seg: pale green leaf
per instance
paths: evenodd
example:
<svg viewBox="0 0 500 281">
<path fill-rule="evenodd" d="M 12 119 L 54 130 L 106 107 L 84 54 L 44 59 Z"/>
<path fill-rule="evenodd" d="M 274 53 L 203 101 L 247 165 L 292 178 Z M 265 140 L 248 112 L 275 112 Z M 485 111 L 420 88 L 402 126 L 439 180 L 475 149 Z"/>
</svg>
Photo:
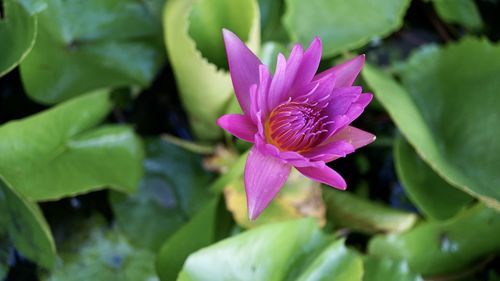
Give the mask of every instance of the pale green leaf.
<svg viewBox="0 0 500 281">
<path fill-rule="evenodd" d="M 179 88 L 181 100 L 188 114 L 191 126 L 197 137 L 202 140 L 214 140 L 222 136 L 222 130 L 217 126 L 216 121 L 224 112 L 227 105 L 233 94 L 233 89 L 229 73 L 223 66 L 227 63 L 222 37 L 222 27 L 233 31 L 256 52 L 260 42 L 259 15 L 258 5 L 255 0 L 169 0 L 165 6 L 163 20 L 167 51 Z"/>
<path fill-rule="evenodd" d="M 333 241 L 321 232 L 314 221 L 309 219 L 305 219 L 265 225 L 224 240 L 194 253 L 187 259 L 177 281 L 191 281 L 258 280 L 276 281 L 287 280 L 333 280 L 336 273 L 341 280 L 361 280 L 362 273 L 362 262 L 360 257 L 345 248 L 343 241 Z"/>
<path fill-rule="evenodd" d="M 407 260 L 411 269 L 424 275 L 433 275 L 453 272 L 469 265 L 485 255 L 498 252 L 500 248 L 500 240 L 498 236 L 500 229 L 500 213 L 493 209 L 487 208 L 482 205 L 478 205 L 447 221 L 439 222 L 423 222 L 408 232 L 383 236 L 375 236 L 369 243 L 369 253 L 376 256 Z"/>
<path fill-rule="evenodd" d="M 364 270 L 363 281 L 424 281 L 419 275 L 414 273 L 410 270 L 407 262 L 402 260 L 394 260 L 389 258 L 383 257 L 366 256 L 363 261 L 364 263 Z"/>
<path fill-rule="evenodd" d="M 327 219 L 336 225 L 341 227 L 345 227 L 365 233 L 371 234 L 381 232 L 402 232 L 408 230 L 416 223 L 417 219 L 416 214 L 390 208 L 391 207 L 362 198 L 348 192 L 330 189 L 324 191 L 323 194 L 327 211 Z"/>
</svg>

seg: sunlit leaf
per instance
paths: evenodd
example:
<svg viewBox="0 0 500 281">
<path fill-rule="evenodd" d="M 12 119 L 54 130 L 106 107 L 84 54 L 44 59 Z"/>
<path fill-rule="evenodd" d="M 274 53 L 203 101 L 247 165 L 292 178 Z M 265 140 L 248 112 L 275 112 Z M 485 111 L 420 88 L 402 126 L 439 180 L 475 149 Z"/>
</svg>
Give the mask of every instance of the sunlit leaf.
<svg viewBox="0 0 500 281">
<path fill-rule="evenodd" d="M 373 39 L 385 36 L 398 29 L 402 24 L 404 16 L 410 2 L 409 0 L 353 0 L 349 1 L 339 0 L 311 0 L 307 1 L 299 0 L 286 0 L 286 12 L 283 20 L 285 27 L 293 41 L 298 41 L 305 45 L 309 44 L 315 36 L 320 36 L 323 42 L 323 57 L 328 57 L 346 51 L 361 47 Z"/>
<path fill-rule="evenodd" d="M 161 45 L 161 25 L 147 6 L 140 1 L 130 0 L 102 0 L 78 1 L 46 0 L 47 8 L 38 15 L 39 25 L 37 40 L 33 49 L 21 65 L 22 80 L 28 95 L 37 101 L 44 103 L 57 103 L 93 90 L 106 87 L 132 85 L 147 86 L 155 76 L 163 59 L 163 49 Z"/>
<path fill-rule="evenodd" d="M 451 218 L 473 200 L 471 196 L 455 188 L 441 178 L 420 158 L 409 144 L 400 136 L 395 143 L 394 150 L 396 171 L 400 180 L 404 186 L 405 191 L 412 201 L 426 217 L 439 220 Z"/>
<path fill-rule="evenodd" d="M 336 225 L 342 227 L 346 227 L 358 231 L 370 234 L 381 232 L 402 232 L 411 228 L 417 220 L 416 214 L 394 209 L 379 203 L 373 202 L 369 200 L 361 198 L 349 192 L 341 191 L 330 189 L 323 192 L 327 209 L 327 218 Z"/>
<path fill-rule="evenodd" d="M 308 267 L 296 280 L 301 281 L 320 280 L 351 281 L 357 280 L 361 281 L 364 274 L 362 260 L 359 255 L 353 251 L 346 248 L 344 244 L 344 240 L 337 240 L 336 242 L 332 243 L 319 254 Z"/>
<path fill-rule="evenodd" d="M 141 142 L 129 127 L 117 125 L 93 128 L 103 120 L 111 109 L 111 104 L 108 93 L 104 91 L 96 91 L 82 96 L 40 113 L 24 119 L 10 122 L 0 127 L 0 153 L 2 157 L 0 164 L 0 176 L 4 179 L 17 191 L 30 199 L 41 200 L 56 199 L 109 186 L 122 191 L 133 191 L 137 186 L 142 174 L 142 160 L 143 152 Z"/>
<path fill-rule="evenodd" d="M 364 266 L 364 270 L 363 281 L 421 281 L 423 280 L 419 275 L 414 273 L 410 270 L 407 262 L 400 260 L 394 260 L 384 257 L 367 256 L 363 260 Z"/>
<path fill-rule="evenodd" d="M 48 225 L 37 204 L 28 201 L 0 180 L 0 209 L 5 217 L 6 221 L 7 231 L 8 236 L 17 250 L 24 256 L 34 262 L 46 268 L 51 268 L 56 259 L 56 251 L 54 242 Z M 1 268 L 0 270 L 0 278 L 1 276 Z"/>
<path fill-rule="evenodd" d="M 111 193 L 111 201 L 116 220 L 119 226 L 135 244 L 156 251 L 168 237 L 172 234 L 190 218 L 206 203 L 211 199 L 208 187 L 212 177 L 201 166 L 201 157 L 177 146 L 158 139 L 151 139 L 146 142 L 146 158 L 144 164 L 145 174 L 136 193 L 129 195 L 117 192 Z"/>
<path fill-rule="evenodd" d="M 412 270 L 427 275 L 432 275 L 451 272 L 461 269 L 487 254 L 498 252 L 500 248 L 500 240 L 498 236 L 500 229 L 500 214 L 495 210 L 478 205 L 450 220 L 442 222 L 424 222 L 407 232 L 400 234 L 393 234 L 385 236 L 376 236 L 370 241 L 369 252 L 376 256 L 407 260 Z"/>
<path fill-rule="evenodd" d="M 431 47 L 424 48 L 412 56 L 401 74 L 404 88 L 398 84 L 390 77 L 370 66 L 364 67 L 363 76 L 373 90 L 378 99 L 387 110 L 401 131 L 420 156 L 442 177 L 448 182 L 462 189 L 492 206 L 500 208 L 500 173 L 500 154 L 491 152 L 500 151 L 500 130 L 496 130 L 500 121 L 498 110 L 500 106 L 500 96 L 498 92 L 500 81 L 497 77 L 500 72 L 500 47 L 483 40 L 467 38 L 460 42 L 443 48 Z"/>
<path fill-rule="evenodd" d="M 222 28 L 230 29 L 242 38 L 255 52 L 260 42 L 259 17 L 258 6 L 255 0 L 171 0 L 166 3 L 164 14 L 164 26 L 167 51 L 178 85 L 182 102 L 188 114 L 191 126 L 197 137 L 203 140 L 213 140 L 223 135 L 222 131 L 216 124 L 215 120 L 224 113 L 225 108 L 233 94 L 233 90 L 231 80 L 226 68 L 227 62 L 222 37 Z"/>
<path fill-rule="evenodd" d="M 313 220 L 309 219 L 291 221 L 266 225 L 224 240 L 194 253 L 186 261 L 178 280 L 182 281 L 237 280 L 266 280 L 270 281 L 293 280 L 331 280 L 332 276 L 337 275 L 340 280 L 360 280 L 363 273 L 361 258 L 349 250 L 345 248 L 343 241 L 335 241 L 322 234 Z"/>
<path fill-rule="evenodd" d="M 232 214 L 236 222 L 242 227 L 249 228 L 258 226 L 273 222 L 277 222 L 285 220 L 296 219 L 304 217 L 314 217 L 320 225 L 325 225 L 325 206 L 322 200 L 322 191 L 319 184 L 303 176 L 298 172 L 293 170 L 284 186 L 275 198 L 259 217 L 259 219 L 254 221 L 249 221 L 248 216 L 245 191 L 242 177 L 241 176 L 225 187 L 224 193 L 227 207 Z"/>
</svg>

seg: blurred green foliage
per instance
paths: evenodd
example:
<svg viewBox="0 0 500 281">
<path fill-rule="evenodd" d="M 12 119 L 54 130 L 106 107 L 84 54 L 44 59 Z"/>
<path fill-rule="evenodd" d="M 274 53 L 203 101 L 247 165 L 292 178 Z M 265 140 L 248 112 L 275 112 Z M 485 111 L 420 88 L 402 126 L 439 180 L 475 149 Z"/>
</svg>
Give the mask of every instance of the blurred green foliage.
<svg viewBox="0 0 500 281">
<path fill-rule="evenodd" d="M 500 241 L 500 126 L 500 45 L 499 1 L 474 0 L 328 0 L 140 0 L 2 0 L 0 14 L 0 280 L 193 280 L 387 280 L 498 280 Z M 377 135 L 378 140 L 352 157 L 335 161 L 332 165 L 349 181 L 350 191 L 327 190 L 295 175 L 258 222 L 247 221 L 242 178 L 248 145 L 225 135 L 215 122 L 221 114 L 240 110 L 234 97 L 221 34 L 222 27 L 236 32 L 273 72 L 277 53 L 287 54 L 296 41 L 306 46 L 314 36 L 320 36 L 324 44 L 321 70 L 356 54 L 365 53 L 368 63 L 357 82 L 376 97 L 356 125 Z"/>
</svg>

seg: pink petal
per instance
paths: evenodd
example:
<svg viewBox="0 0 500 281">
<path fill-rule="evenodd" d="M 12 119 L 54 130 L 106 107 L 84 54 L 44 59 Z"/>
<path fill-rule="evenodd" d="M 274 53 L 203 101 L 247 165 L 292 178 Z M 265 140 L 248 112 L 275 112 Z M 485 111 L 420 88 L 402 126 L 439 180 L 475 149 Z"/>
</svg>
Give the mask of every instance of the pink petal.
<svg viewBox="0 0 500 281">
<path fill-rule="evenodd" d="M 259 82 L 257 96 L 257 111 L 261 111 L 263 117 L 266 118 L 269 112 L 268 109 L 268 98 L 270 86 L 272 79 L 272 77 L 267 67 L 268 66 L 262 65 L 259 68 Z"/>
<path fill-rule="evenodd" d="M 355 86 L 353 87 L 347 87 L 337 88 L 333 89 L 329 104 L 325 110 L 327 115 L 333 117 L 338 115 L 342 115 L 347 113 L 352 104 L 358 100 L 363 88 Z"/>
<path fill-rule="evenodd" d="M 303 49 L 300 44 L 296 44 L 293 48 L 287 62 L 286 67 L 286 73 L 285 75 L 286 79 L 286 83 L 282 95 L 281 100 L 286 100 L 290 94 L 290 89 L 294 83 L 295 79 L 302 77 L 302 73 L 299 71 L 304 53 Z"/>
<path fill-rule="evenodd" d="M 320 37 L 315 37 L 308 48 L 305 52 L 302 59 L 298 72 L 300 75 L 296 78 L 292 87 L 293 92 L 301 91 L 302 87 L 310 83 L 314 77 L 320 64 L 322 52 L 322 45 Z"/>
<path fill-rule="evenodd" d="M 249 92 L 250 86 L 259 82 L 259 67 L 262 63 L 242 41 L 233 33 L 227 29 L 223 29 L 223 34 L 227 57 L 228 57 L 229 68 L 236 96 L 244 113 L 248 113 L 250 109 L 250 101 Z"/>
<path fill-rule="evenodd" d="M 250 220 L 255 220 L 260 214 L 269 204 L 279 191 L 286 181 L 291 169 L 291 165 L 285 163 L 279 159 L 261 152 L 255 145 L 251 150 L 247 159 L 245 170 L 245 188 L 247 199 L 247 207 Z"/>
<path fill-rule="evenodd" d="M 324 164 L 320 167 L 297 167 L 296 169 L 304 175 L 316 181 L 329 185 L 338 189 L 345 190 L 347 187 L 346 183 L 342 176 L 335 171 Z"/>
<path fill-rule="evenodd" d="M 327 140 L 327 142 L 345 141 L 349 143 L 356 149 L 368 145 L 376 139 L 375 135 L 372 134 L 351 126 L 348 126 L 337 133 Z"/>
<path fill-rule="evenodd" d="M 360 94 L 356 100 L 350 105 L 348 110 L 344 114 L 333 116 L 333 120 L 334 122 L 330 125 L 328 129 L 330 133 L 329 134 L 328 138 L 332 136 L 337 133 L 348 125 L 361 115 L 365 108 L 370 102 L 374 96 L 371 94 Z"/>
<path fill-rule="evenodd" d="M 352 85 L 364 65 L 365 57 L 364 55 L 360 55 L 341 64 L 335 66 L 315 76 L 314 81 L 322 78 L 326 75 L 333 73 L 335 73 L 335 87 L 348 87 Z"/>
<path fill-rule="evenodd" d="M 284 56 L 280 53 L 277 58 L 277 63 L 275 73 L 272 80 L 268 96 L 268 111 L 270 112 L 274 108 L 283 102 L 283 99 L 282 99 L 286 84 L 286 61 Z"/>
<path fill-rule="evenodd" d="M 329 162 L 341 157 L 345 157 L 348 154 L 354 152 L 355 148 L 352 144 L 342 139 L 338 139 L 340 140 L 330 141 L 330 140 L 318 146 L 303 154 L 306 157 L 314 161 L 318 161 Z"/>
<path fill-rule="evenodd" d="M 372 101 L 373 95 L 368 93 L 366 93 L 358 96 L 357 100 L 353 102 L 348 110 L 345 114 L 349 119 L 349 123 L 353 121 L 359 117 L 362 113 L 367 105 Z"/>
<path fill-rule="evenodd" d="M 250 118 L 245 115 L 235 114 L 228 114 L 224 115 L 217 120 L 217 124 L 225 130 L 235 136 L 241 139 L 249 142 L 253 142 L 254 136 L 257 131 L 256 125 L 252 122 Z"/>
</svg>

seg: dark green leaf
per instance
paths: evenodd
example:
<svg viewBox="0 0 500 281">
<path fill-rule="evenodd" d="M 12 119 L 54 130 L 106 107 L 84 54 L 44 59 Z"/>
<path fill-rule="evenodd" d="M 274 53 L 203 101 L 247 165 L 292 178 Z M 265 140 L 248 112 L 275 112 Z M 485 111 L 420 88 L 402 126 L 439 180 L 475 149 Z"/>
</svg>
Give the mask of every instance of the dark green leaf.
<svg viewBox="0 0 500 281">
<path fill-rule="evenodd" d="M 4 229 L 3 231 L 1 224 L 0 227 L 0 280 L 4 280 L 8 273 L 9 269 L 8 261 L 9 253 L 9 244 L 5 233 L 3 233 Z M 2 208 L 0 205 L 0 209 Z M 3 210 L 0 210 L 1 211 L 3 212 Z M 2 215 L 1 213 L 0 216 Z"/>
<path fill-rule="evenodd" d="M 410 231 L 400 234 L 395 234 L 384 236 L 376 236 L 369 243 L 369 253 L 376 256 L 407 260 L 411 269 L 424 275 L 432 275 L 452 272 L 461 269 L 487 254 L 498 252 L 500 248 L 500 240 L 498 236 L 500 229 L 500 213 L 492 209 L 478 205 L 448 221 L 442 222 L 423 222 Z"/>
<path fill-rule="evenodd" d="M 395 164 L 397 173 L 400 180 L 404 186 L 405 191 L 412 201 L 426 217 L 439 220 L 448 219 L 455 215 L 469 203 L 474 199 L 471 196 L 453 187 L 436 174 L 417 154 L 409 144 L 402 138 L 402 137 L 398 137 L 395 143 L 394 150 Z"/>
<path fill-rule="evenodd" d="M 4 0 L 0 5 L 3 4 L 4 8 L 5 18 L 0 20 L 0 42 L 9 42 L 0 44 L 0 77 L 7 73 L 20 63 L 26 56 L 29 53 L 35 42 L 37 27 L 37 21 L 36 16 L 31 15 L 18 0 Z"/>
<path fill-rule="evenodd" d="M 166 281 L 171 280 L 175 280 L 183 265 L 187 257 L 192 253 L 201 248 L 209 245 L 215 241 L 217 210 L 218 200 L 214 199 L 209 202 L 186 224 L 181 228 L 164 243 L 157 257 L 156 265 L 156 269 L 161 280 Z"/>
<path fill-rule="evenodd" d="M 15 247 L 23 256 L 40 265 L 47 268 L 51 268 L 55 261 L 56 257 L 56 251 L 54 242 L 49 227 L 36 203 L 30 202 L 17 193 L 0 179 L 0 209 L 5 217 L 6 221 L 8 235 Z M 2 226 L 0 224 L 0 231 Z"/>
<path fill-rule="evenodd" d="M 105 118 L 111 108 L 110 96 L 104 91 L 97 91 L 74 99 L 40 113 L 24 119 L 10 122 L 0 127 L 0 153 L 2 157 L 0 164 L 0 175 L 17 191 L 28 198 L 38 200 L 56 199 L 108 186 L 123 191 L 133 191 L 137 186 L 142 174 L 142 158 L 143 154 L 142 145 L 140 141 L 130 128 L 123 126 L 109 126 L 92 129 Z"/>
<path fill-rule="evenodd" d="M 84 227 L 72 228 L 83 232 L 75 233 L 68 238 L 72 241 L 67 241 L 61 247 L 60 252 L 61 260 L 53 270 L 42 280 L 51 281 L 66 281 L 99 280 L 106 281 L 110 280 L 117 281 L 154 281 L 158 280 L 154 270 L 154 254 L 144 249 L 136 248 L 118 231 L 96 223 L 80 222 L 89 224 Z M 90 229 L 81 229 L 86 227 Z"/>
<path fill-rule="evenodd" d="M 353 0 L 349 1 L 339 0 L 311 0 L 307 1 L 299 0 L 286 0 L 286 12 L 283 20 L 285 27 L 293 41 L 298 41 L 304 45 L 308 45 L 315 36 L 320 36 L 323 42 L 323 57 L 328 57 L 346 51 L 361 47 L 373 39 L 385 36 L 398 29 L 402 24 L 405 13 L 409 5 L 410 0 Z"/>
<path fill-rule="evenodd" d="M 399 128 L 418 153 L 443 179 L 491 205 L 500 208 L 500 173 L 500 153 L 494 153 L 500 150 L 500 130 L 496 130 L 500 121 L 498 113 L 500 106 L 500 96 L 498 92 L 500 81 L 497 77 L 500 72 L 500 47 L 483 40 L 467 38 L 460 42 L 443 48 L 429 47 L 423 49 L 412 56 L 402 73 L 403 83 L 407 90 L 399 85 L 390 77 L 369 66 L 365 67 L 363 76 L 375 93 L 375 95 L 388 111 Z"/>
<path fill-rule="evenodd" d="M 112 206 L 118 225 L 135 244 L 156 251 L 166 239 L 187 221 L 191 217 L 211 198 L 208 186 L 212 177 L 203 169 L 200 156 L 187 151 L 177 146 L 158 139 L 151 139 L 146 142 L 146 158 L 144 164 L 145 174 L 136 193 L 130 195 L 114 192 L 111 195 Z"/>
<path fill-rule="evenodd" d="M 432 0 L 434 6 L 438 15 L 447 23 L 460 24 L 471 30 L 477 30 L 483 27 L 483 23 L 479 11 L 476 5 L 473 0 Z"/>
<path fill-rule="evenodd" d="M 163 51 L 161 45 L 161 31 L 160 24 L 149 9 L 141 1 L 129 0 L 102 0 L 78 1 L 46 0 L 48 8 L 39 14 L 39 29 L 36 43 L 31 52 L 21 65 L 22 80 L 29 96 L 42 103 L 56 103 L 93 90 L 105 87 L 132 85 L 147 86 L 154 77 L 163 59 Z"/>
<path fill-rule="evenodd" d="M 288 36 L 281 21 L 283 13 L 285 9 L 285 4 L 283 0 L 259 0 L 259 6 L 261 21 L 262 41 L 276 41 L 284 43 L 288 42 Z"/>
</svg>

